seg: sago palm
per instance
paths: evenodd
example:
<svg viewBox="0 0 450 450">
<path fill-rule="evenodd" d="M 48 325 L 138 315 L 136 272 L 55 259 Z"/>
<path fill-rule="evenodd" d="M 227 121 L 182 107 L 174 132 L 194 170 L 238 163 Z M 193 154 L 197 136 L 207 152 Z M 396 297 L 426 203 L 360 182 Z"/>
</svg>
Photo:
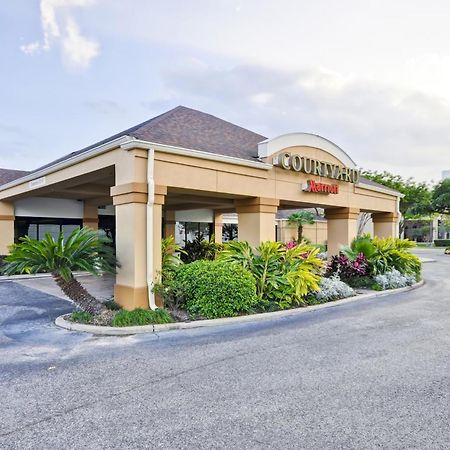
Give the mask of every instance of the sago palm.
<svg viewBox="0 0 450 450">
<path fill-rule="evenodd" d="M 94 314 L 102 314 L 108 311 L 104 304 L 89 293 L 74 277 L 74 271 L 86 271 L 96 276 L 100 275 L 105 272 L 116 273 L 117 262 L 111 240 L 101 233 L 88 228 L 74 230 L 66 239 L 62 231 L 56 240 L 48 233 L 43 240 L 37 240 L 27 237 L 21 238 L 20 242 L 12 246 L 10 254 L 6 257 L 3 271 L 6 275 L 29 273 L 49 272 L 62 291 L 82 310 Z"/>
</svg>

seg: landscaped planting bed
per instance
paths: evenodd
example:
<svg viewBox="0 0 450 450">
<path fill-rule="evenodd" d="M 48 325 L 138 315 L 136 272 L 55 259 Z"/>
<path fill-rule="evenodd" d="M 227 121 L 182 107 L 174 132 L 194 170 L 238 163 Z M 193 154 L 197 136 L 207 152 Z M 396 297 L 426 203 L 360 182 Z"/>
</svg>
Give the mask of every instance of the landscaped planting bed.
<svg viewBox="0 0 450 450">
<path fill-rule="evenodd" d="M 50 272 L 58 285 L 77 306 L 77 310 L 66 318 L 72 322 L 117 327 L 139 326 L 169 323 L 175 321 L 186 321 L 232 317 L 291 309 L 324 303 L 354 296 L 361 289 L 383 290 L 410 286 L 420 279 L 421 261 L 409 251 L 415 244 L 411 241 L 393 238 L 381 239 L 361 235 L 328 262 L 321 246 L 312 245 L 304 241 L 286 243 L 267 241 L 253 249 L 247 242 L 232 241 L 225 245 L 219 245 L 199 237 L 184 250 L 175 245 L 173 237 L 162 240 L 162 262 L 161 281 L 154 286 L 154 291 L 162 300 L 166 309 L 125 311 L 113 301 L 103 303 L 91 295 L 76 279 L 73 272 L 84 269 L 97 276 L 106 271 L 114 273 L 117 263 L 110 240 L 88 228 L 72 232 L 66 239 L 62 234 L 56 240 L 48 234 L 42 242 L 27 238 L 13 247 L 4 267 L 6 273 L 35 273 L 41 270 Z"/>
</svg>

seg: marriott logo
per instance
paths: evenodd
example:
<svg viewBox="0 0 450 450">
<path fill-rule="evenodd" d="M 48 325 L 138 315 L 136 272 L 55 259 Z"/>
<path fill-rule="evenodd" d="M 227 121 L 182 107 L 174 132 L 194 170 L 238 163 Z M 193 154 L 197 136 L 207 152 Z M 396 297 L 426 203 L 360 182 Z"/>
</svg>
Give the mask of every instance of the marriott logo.
<svg viewBox="0 0 450 450">
<path fill-rule="evenodd" d="M 308 192 L 316 193 L 333 194 L 338 194 L 339 192 L 339 186 L 334 184 L 329 184 L 313 181 L 315 180 L 308 180 L 306 184 L 303 187 L 303 191 Z"/>
</svg>

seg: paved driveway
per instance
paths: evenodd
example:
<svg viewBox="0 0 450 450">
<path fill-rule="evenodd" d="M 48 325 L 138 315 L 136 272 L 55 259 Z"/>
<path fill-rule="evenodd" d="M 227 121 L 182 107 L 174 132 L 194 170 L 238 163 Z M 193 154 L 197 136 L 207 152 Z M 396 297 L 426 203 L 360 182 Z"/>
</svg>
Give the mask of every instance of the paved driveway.
<svg viewBox="0 0 450 450">
<path fill-rule="evenodd" d="M 439 262 L 425 265 L 426 286 L 412 292 L 353 303 L 297 316 L 270 321 L 198 330 L 185 330 L 163 333 L 158 336 L 96 337 L 59 330 L 47 324 L 41 331 L 37 324 L 46 314 L 33 302 L 35 331 L 29 335 L 15 334 L 10 315 L 0 346 L 0 449 L 150 448 L 183 449 L 223 448 L 250 449 L 273 448 L 280 449 L 395 448 L 446 449 L 450 447 L 449 417 L 450 367 L 450 258 L 424 250 L 420 254 L 437 256 Z M 0 301 L 15 306 L 10 294 L 17 287 L 5 286 Z M 43 297 L 40 301 L 51 302 L 56 300 Z"/>
</svg>

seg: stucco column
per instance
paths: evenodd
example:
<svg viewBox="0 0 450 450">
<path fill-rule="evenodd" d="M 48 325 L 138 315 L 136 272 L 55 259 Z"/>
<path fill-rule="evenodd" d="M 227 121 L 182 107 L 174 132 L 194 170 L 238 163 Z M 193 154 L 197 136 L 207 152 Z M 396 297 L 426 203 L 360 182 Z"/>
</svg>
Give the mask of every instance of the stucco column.
<svg viewBox="0 0 450 450">
<path fill-rule="evenodd" d="M 171 236 L 175 237 L 176 217 L 176 211 L 172 210 L 169 210 L 165 209 L 164 214 L 164 237 L 166 238 L 170 236 Z"/>
<path fill-rule="evenodd" d="M 236 209 L 238 216 L 238 241 L 246 241 L 252 246 L 258 246 L 261 242 L 268 241 L 273 241 L 276 239 L 275 232 L 275 222 L 279 201 L 275 199 L 255 197 L 250 199 L 238 200 L 235 201 Z"/>
<path fill-rule="evenodd" d="M 397 214 L 391 212 L 389 213 L 373 213 L 372 218 L 374 229 L 374 235 L 380 238 L 393 237 L 398 237 L 399 233 L 398 218 Z"/>
<path fill-rule="evenodd" d="M 222 213 L 218 211 L 214 211 L 213 234 L 214 234 L 215 242 L 221 244 L 222 242 L 223 222 L 223 215 Z"/>
<path fill-rule="evenodd" d="M 98 207 L 95 205 L 91 205 L 84 202 L 83 213 L 83 227 L 88 227 L 95 230 L 98 230 Z"/>
<path fill-rule="evenodd" d="M 11 203 L 3 201 L 0 201 L 0 255 L 5 255 L 9 254 L 9 246 L 14 243 L 14 222 L 15 218 L 14 205 Z"/>
<path fill-rule="evenodd" d="M 111 195 L 115 206 L 116 222 L 116 253 L 120 267 L 116 276 L 116 283 L 114 289 L 115 300 L 126 309 L 131 310 L 137 308 L 148 308 L 147 269 L 146 261 L 147 233 L 147 195 L 148 191 L 147 176 L 147 151 L 138 149 L 125 151 L 116 165 L 116 186 L 111 188 Z"/>
<path fill-rule="evenodd" d="M 353 208 L 336 208 L 332 209 L 327 209 L 325 213 L 327 221 L 327 252 L 329 257 L 338 254 L 342 246 L 350 244 L 357 234 L 357 223 L 360 211 L 359 209 Z"/>
<path fill-rule="evenodd" d="M 153 258 L 153 281 L 156 283 L 160 282 L 161 276 L 161 271 L 162 255 L 161 250 L 162 228 L 162 218 L 163 206 L 165 202 L 165 197 L 167 194 L 167 190 L 166 186 L 154 185 L 154 200 L 152 208 L 153 210 L 152 214 L 153 218 L 153 240 L 152 244 Z M 162 307 L 162 300 L 157 296 L 155 296 L 155 302 L 158 307 Z"/>
</svg>

